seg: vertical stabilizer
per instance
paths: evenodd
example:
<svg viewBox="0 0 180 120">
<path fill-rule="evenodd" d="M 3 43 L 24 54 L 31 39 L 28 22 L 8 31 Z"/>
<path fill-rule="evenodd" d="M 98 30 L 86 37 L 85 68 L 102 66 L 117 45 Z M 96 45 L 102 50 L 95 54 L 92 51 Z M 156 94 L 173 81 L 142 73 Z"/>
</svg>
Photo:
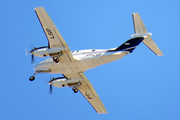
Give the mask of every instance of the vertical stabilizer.
<svg viewBox="0 0 180 120">
<path fill-rule="evenodd" d="M 134 29 L 135 34 L 144 34 L 148 33 L 145 26 L 144 25 L 144 24 L 139 14 L 140 13 L 133 13 L 132 16 L 133 17 Z"/>
</svg>

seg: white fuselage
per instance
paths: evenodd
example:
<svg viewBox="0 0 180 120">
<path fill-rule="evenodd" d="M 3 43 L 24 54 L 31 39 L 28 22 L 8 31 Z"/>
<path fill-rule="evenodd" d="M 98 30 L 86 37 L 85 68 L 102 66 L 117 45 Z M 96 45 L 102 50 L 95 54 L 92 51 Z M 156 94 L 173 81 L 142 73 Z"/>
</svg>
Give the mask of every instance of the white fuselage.
<svg viewBox="0 0 180 120">
<path fill-rule="evenodd" d="M 41 62 L 34 67 L 34 70 L 39 73 L 58 73 L 67 74 L 73 72 L 84 72 L 89 69 L 94 68 L 103 64 L 111 62 L 122 58 L 126 55 L 130 53 L 131 52 L 125 51 L 119 51 L 109 50 L 95 49 L 97 50 L 92 49 L 90 50 L 83 50 L 73 51 L 71 52 L 75 60 L 75 62 L 63 62 L 59 61 L 58 63 L 55 63 L 52 58 L 53 57 L 48 58 L 45 60 Z"/>
</svg>

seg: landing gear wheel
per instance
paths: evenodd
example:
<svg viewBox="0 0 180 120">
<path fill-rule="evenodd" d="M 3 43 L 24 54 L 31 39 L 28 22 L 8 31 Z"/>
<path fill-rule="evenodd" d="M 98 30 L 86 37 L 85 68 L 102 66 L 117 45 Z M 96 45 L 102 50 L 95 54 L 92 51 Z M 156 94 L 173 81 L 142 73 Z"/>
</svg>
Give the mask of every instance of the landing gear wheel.
<svg viewBox="0 0 180 120">
<path fill-rule="evenodd" d="M 77 93 L 78 91 L 79 90 L 75 87 L 74 87 L 71 89 L 75 92 L 73 93 Z"/>
<path fill-rule="evenodd" d="M 33 76 L 32 75 L 29 79 L 30 81 L 34 81 L 35 77 Z"/>
<path fill-rule="evenodd" d="M 54 57 L 53 58 L 54 62 L 58 63 L 59 62 L 59 58 L 56 56 Z"/>
<path fill-rule="evenodd" d="M 78 89 L 76 89 L 75 88 L 74 93 L 77 93 L 78 91 Z"/>
</svg>

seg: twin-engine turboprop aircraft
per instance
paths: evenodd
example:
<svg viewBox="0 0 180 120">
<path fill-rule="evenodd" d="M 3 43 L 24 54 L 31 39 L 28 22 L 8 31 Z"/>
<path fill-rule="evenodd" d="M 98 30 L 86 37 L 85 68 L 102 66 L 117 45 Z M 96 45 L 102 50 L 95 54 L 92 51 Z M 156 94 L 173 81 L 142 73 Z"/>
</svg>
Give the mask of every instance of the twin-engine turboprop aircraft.
<svg viewBox="0 0 180 120">
<path fill-rule="evenodd" d="M 133 17 L 135 34 L 131 36 L 132 38 L 128 40 L 118 47 L 111 49 L 94 49 L 86 50 L 70 51 L 70 50 L 67 44 L 48 15 L 43 7 L 39 7 L 34 9 L 45 33 L 48 40 L 48 47 L 43 47 L 35 48 L 29 53 L 38 57 L 42 57 L 51 56 L 34 67 L 35 72 L 34 75 L 29 78 L 30 81 L 33 81 L 35 78 L 35 74 L 40 73 L 62 73 L 63 77 L 54 78 L 49 81 L 50 86 L 50 90 L 52 89 L 52 85 L 56 87 L 66 87 L 64 86 L 72 87 L 74 93 L 81 92 L 82 94 L 89 102 L 96 111 L 98 113 L 107 113 L 105 108 L 99 97 L 91 84 L 84 74 L 85 71 L 89 69 L 94 68 L 103 64 L 111 62 L 122 58 L 126 55 L 132 53 L 135 48 L 142 42 L 148 47 L 157 55 L 163 55 L 163 54 L 154 42 L 150 36 L 152 33 L 148 33 L 143 23 L 139 14 L 134 12 L 132 15 Z"/>
</svg>

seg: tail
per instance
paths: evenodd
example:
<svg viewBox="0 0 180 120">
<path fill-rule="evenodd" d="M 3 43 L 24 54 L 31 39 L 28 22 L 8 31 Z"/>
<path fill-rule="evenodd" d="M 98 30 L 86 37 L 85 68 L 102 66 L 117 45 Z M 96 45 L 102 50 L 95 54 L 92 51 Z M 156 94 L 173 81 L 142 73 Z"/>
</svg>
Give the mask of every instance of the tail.
<svg viewBox="0 0 180 120">
<path fill-rule="evenodd" d="M 151 37 L 152 34 L 147 32 L 146 27 L 145 27 L 143 22 L 139 14 L 140 13 L 134 13 L 132 14 L 134 26 L 135 35 L 134 33 L 131 37 L 133 37 L 127 41 L 117 48 L 116 49 L 116 50 L 120 50 L 132 52 L 138 45 L 142 42 L 153 52 L 157 55 L 159 56 L 163 55 L 163 54 L 156 44 L 155 43 Z"/>
</svg>

